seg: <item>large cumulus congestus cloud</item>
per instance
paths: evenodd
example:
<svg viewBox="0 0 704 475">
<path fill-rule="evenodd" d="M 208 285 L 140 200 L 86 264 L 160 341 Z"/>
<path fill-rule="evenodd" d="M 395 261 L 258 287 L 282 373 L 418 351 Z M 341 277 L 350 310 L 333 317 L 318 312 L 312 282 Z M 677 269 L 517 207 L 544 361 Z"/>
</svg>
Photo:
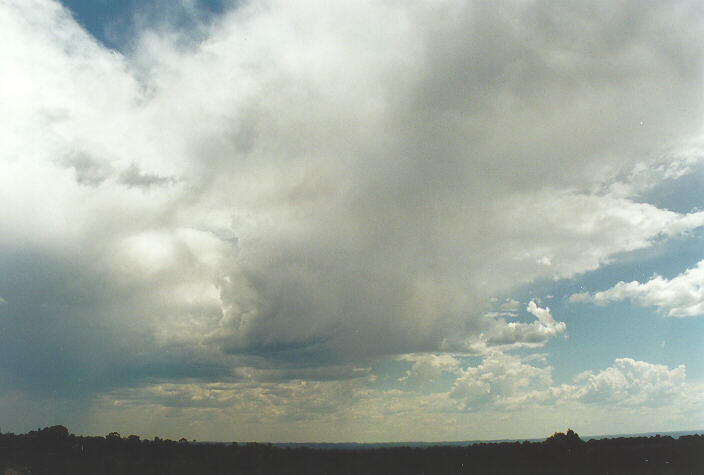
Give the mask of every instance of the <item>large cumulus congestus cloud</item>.
<svg viewBox="0 0 704 475">
<path fill-rule="evenodd" d="M 687 217 L 611 194 L 591 192 L 664 147 L 673 147 L 700 125 L 691 116 L 670 108 L 673 100 L 690 101 L 661 87 L 666 77 L 696 91 L 699 74 L 680 57 L 699 57 L 685 45 L 660 44 L 657 33 L 679 17 L 642 17 L 627 35 L 630 9 L 594 9 L 594 22 L 587 21 L 582 10 L 543 11 L 538 4 L 517 7 L 517 13 L 476 4 L 436 7 L 420 4 L 393 11 L 371 4 L 344 12 L 322 6 L 315 21 L 305 8 L 268 4 L 271 8 L 251 22 L 258 30 L 233 20 L 225 37 L 230 40 L 245 31 L 259 37 L 254 48 L 266 45 L 268 78 L 275 77 L 276 90 L 263 86 L 252 114 L 260 120 L 252 147 L 243 154 L 245 160 L 265 160 L 268 174 L 258 169 L 242 176 L 279 189 L 258 188 L 266 207 L 255 219 L 265 227 L 254 235 L 242 235 L 240 258 L 226 299 L 234 305 L 218 335 L 228 351 L 281 352 L 286 358 L 309 351 L 328 351 L 333 356 L 437 350 L 448 335 L 476 332 L 481 325 L 478 308 L 485 296 L 540 277 L 565 277 L 596 268 L 614 253 L 646 247 L 663 232 L 668 236 L 704 222 L 701 213 Z M 270 46 L 282 33 L 293 30 L 285 46 Z M 222 35 L 210 47 L 224 56 Z M 339 30 L 337 19 L 344 17 L 351 28 Z"/>
<path fill-rule="evenodd" d="M 480 2 L 409 3 L 249 2 L 200 30 L 197 44 L 163 26 L 143 32 L 127 55 L 107 51 L 81 30 L 56 2 L 3 2 L 0 19 L 11 38 L 0 50 L 10 68 L 2 79 L 3 168 L 0 185 L 3 254 L 21 254 L 31 247 L 72 260 L 77 267 L 103 276 L 111 305 L 94 304 L 90 318 L 147 333 L 151 343 L 189 345 L 200 358 L 236 365 L 235 355 L 277 366 L 361 362 L 378 355 L 440 350 L 449 341 L 469 341 L 493 324 L 481 316 L 487 297 L 541 277 L 566 277 L 597 268 L 614 253 L 651 246 L 653 241 L 703 224 L 702 213 L 683 215 L 633 201 L 632 183 L 618 183 L 637 164 L 677 165 L 679 146 L 700 132 L 702 62 L 698 29 L 701 19 L 696 4 L 682 3 L 666 8 L 638 3 L 562 5 L 559 9 L 537 2 L 496 5 Z M 14 296 L 0 288 L 10 313 Z"/>
</svg>

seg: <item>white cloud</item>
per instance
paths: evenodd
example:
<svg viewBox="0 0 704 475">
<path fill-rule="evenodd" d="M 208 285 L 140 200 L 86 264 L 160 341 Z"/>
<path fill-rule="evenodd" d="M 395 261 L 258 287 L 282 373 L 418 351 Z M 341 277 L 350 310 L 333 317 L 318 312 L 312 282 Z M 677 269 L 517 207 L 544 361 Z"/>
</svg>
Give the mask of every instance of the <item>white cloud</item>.
<svg viewBox="0 0 704 475">
<path fill-rule="evenodd" d="M 576 411 L 590 410 L 611 411 L 617 408 L 624 414 L 637 412 L 649 408 L 665 408 L 676 409 L 678 413 L 691 415 L 702 403 L 699 387 L 686 381 L 686 372 L 684 364 L 672 369 L 666 366 L 627 358 L 620 358 L 615 360 L 612 366 L 596 372 L 587 370 L 575 377 L 573 384 L 564 384 L 537 389 L 521 393 L 502 401 L 505 406 L 515 410 L 539 407 L 563 407 Z"/>
<path fill-rule="evenodd" d="M 519 357 L 496 352 L 487 356 L 479 366 L 462 369 L 449 394 L 450 398 L 457 400 L 462 410 L 476 410 L 488 404 L 500 402 L 522 392 L 527 392 L 532 390 L 543 389 L 552 383 L 551 367 L 540 368 L 523 362 Z"/>
<path fill-rule="evenodd" d="M 577 384 L 574 388 L 574 396 L 583 402 L 593 404 L 618 404 L 628 406 L 655 405 L 672 404 L 675 397 L 686 391 L 686 373 L 684 365 L 671 369 L 666 366 L 648 363 L 627 358 L 616 359 L 613 366 L 594 374 L 590 372 L 583 373 L 578 379 Z"/>
<path fill-rule="evenodd" d="M 609 262 L 614 254 L 648 248 L 658 241 L 683 234 L 704 224 L 704 212 L 681 214 L 659 208 L 646 203 L 639 203 L 609 195 L 575 193 L 571 191 L 545 190 L 526 196 L 498 197 L 493 220 L 502 239 L 487 248 L 495 266 L 508 266 L 487 269 L 487 275 L 499 277 L 509 272 L 509 267 L 520 272 L 515 278 L 521 281 L 528 281 L 540 277 L 565 278 L 596 269 Z M 543 255 L 550 255 L 551 266 L 535 265 Z"/>
<path fill-rule="evenodd" d="M 613 366 L 597 372 L 587 371 L 577 376 L 573 384 L 553 385 L 550 366 L 542 368 L 533 365 L 526 359 L 498 353 L 486 357 L 480 365 L 462 370 L 448 396 L 460 403 L 460 409 L 497 408 L 514 411 L 534 410 L 546 407 L 554 409 L 565 408 L 575 411 L 593 411 L 610 410 L 616 407 L 628 413 L 646 408 L 672 408 L 683 414 L 690 414 L 704 403 L 699 393 L 699 387 L 686 381 L 686 371 L 683 364 L 671 369 L 667 366 L 625 358 L 615 359 Z"/>
<path fill-rule="evenodd" d="M 586 293 L 573 294 L 570 298 L 570 302 L 590 302 L 599 305 L 604 305 L 614 301 L 630 300 L 642 306 L 653 306 L 673 317 L 679 317 L 700 316 L 704 315 L 704 259 L 693 268 L 688 269 L 670 280 L 657 275 L 644 283 L 633 281 L 628 283 L 621 281 L 612 288 L 592 294 Z"/>
</svg>

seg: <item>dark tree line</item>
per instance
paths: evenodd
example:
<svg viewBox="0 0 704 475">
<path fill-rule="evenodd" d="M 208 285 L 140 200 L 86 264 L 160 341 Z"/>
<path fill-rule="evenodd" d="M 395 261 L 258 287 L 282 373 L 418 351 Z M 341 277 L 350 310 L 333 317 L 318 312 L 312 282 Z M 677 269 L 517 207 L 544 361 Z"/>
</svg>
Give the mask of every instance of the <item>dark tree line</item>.
<svg viewBox="0 0 704 475">
<path fill-rule="evenodd" d="M 556 433 L 542 442 L 484 443 L 466 446 L 446 446 L 343 449 L 284 448 L 259 443 L 208 444 L 160 439 L 144 440 L 137 436 L 121 437 L 116 431 L 104 437 L 88 437 L 72 435 L 64 426 L 55 426 L 23 434 L 0 434 L 0 474 L 281 474 L 565 474 L 704 474 L 704 435 L 683 436 L 677 439 L 666 436 L 619 438 L 584 441 L 574 432 Z"/>
</svg>

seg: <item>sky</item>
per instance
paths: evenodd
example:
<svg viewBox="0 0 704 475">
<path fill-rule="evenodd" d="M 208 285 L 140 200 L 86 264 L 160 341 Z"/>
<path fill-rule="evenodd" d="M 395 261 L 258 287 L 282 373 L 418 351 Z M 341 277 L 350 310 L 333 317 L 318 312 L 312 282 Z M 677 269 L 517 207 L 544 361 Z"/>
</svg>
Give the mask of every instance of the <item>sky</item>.
<svg viewBox="0 0 704 475">
<path fill-rule="evenodd" d="M 598 1 L 366 0 L 351 2 L 262 0 L 176 1 L 0 0 L 0 425 L 6 433 L 63 423 L 72 433 L 140 435 L 218 441 L 428 441 L 542 437 L 571 428 L 583 435 L 704 429 L 704 30 L 704 4 L 697 1 Z"/>
</svg>

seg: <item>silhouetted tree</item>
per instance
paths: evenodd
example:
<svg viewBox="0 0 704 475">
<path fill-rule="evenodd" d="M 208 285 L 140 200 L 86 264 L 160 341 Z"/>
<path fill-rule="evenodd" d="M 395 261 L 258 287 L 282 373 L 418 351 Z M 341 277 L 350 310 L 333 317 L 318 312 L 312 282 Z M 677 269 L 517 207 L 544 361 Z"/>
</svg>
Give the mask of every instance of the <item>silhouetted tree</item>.
<svg viewBox="0 0 704 475">
<path fill-rule="evenodd" d="M 556 446 L 562 448 L 568 448 L 573 449 L 579 446 L 585 442 L 578 436 L 578 434 L 571 429 L 568 429 L 567 433 L 556 432 L 551 436 L 546 439 L 545 443 L 550 446 Z"/>
</svg>

